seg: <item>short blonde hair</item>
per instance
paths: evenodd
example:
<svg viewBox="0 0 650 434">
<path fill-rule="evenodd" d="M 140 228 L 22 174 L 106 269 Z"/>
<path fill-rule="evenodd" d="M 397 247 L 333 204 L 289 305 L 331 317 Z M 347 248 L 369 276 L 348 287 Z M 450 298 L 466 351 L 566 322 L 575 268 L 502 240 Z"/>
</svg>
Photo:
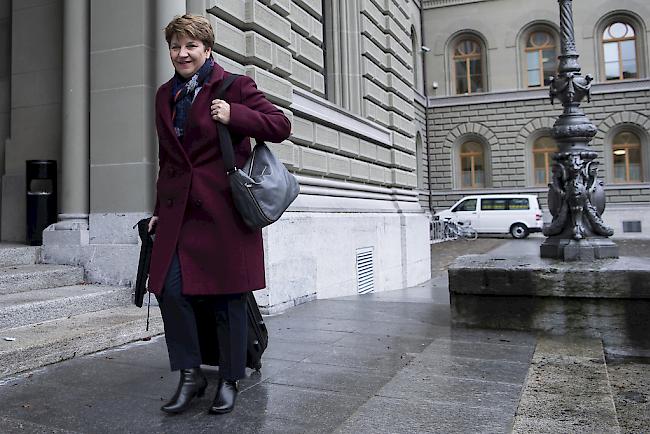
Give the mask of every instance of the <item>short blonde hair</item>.
<svg viewBox="0 0 650 434">
<path fill-rule="evenodd" d="M 186 36 L 192 39 L 200 40 L 204 44 L 206 48 L 213 48 L 215 38 L 213 29 L 209 21 L 204 17 L 200 15 L 186 14 L 181 16 L 179 15 L 175 16 L 169 23 L 164 30 L 167 43 L 170 45 L 173 35 Z"/>
</svg>

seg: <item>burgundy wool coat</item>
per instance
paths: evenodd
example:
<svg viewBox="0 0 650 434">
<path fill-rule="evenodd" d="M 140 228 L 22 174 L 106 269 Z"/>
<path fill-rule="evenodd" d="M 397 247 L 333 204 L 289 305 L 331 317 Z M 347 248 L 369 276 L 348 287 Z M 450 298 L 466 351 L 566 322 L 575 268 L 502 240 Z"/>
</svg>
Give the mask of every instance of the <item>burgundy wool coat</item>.
<svg viewBox="0 0 650 434">
<path fill-rule="evenodd" d="M 261 230 L 247 228 L 234 205 L 221 153 L 216 124 L 210 115 L 210 105 L 223 78 L 230 74 L 215 63 L 212 74 L 197 94 L 189 112 L 183 144 L 176 137 L 172 123 L 171 80 L 158 89 L 155 102 L 160 168 L 157 184 L 155 215 L 159 217 L 150 265 L 149 290 L 160 295 L 174 251 L 178 252 L 181 267 L 183 295 L 212 295 L 240 293 L 265 288 L 264 262 Z M 230 121 L 227 127 L 231 133 L 237 166 L 241 168 L 251 153 L 249 137 L 271 142 L 281 142 L 290 135 L 291 125 L 286 115 L 267 100 L 251 78 L 242 75 L 233 82 L 222 99 L 230 104 Z"/>
</svg>

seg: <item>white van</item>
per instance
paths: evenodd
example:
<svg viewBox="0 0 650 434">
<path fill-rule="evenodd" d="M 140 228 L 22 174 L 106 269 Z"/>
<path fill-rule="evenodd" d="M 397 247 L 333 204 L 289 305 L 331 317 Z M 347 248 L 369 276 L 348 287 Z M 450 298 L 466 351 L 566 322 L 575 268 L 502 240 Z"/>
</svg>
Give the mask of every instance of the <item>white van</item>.
<svg viewBox="0 0 650 434">
<path fill-rule="evenodd" d="M 449 218 L 453 221 L 470 222 L 472 227 L 479 233 L 510 233 L 513 238 L 520 239 L 525 238 L 532 232 L 541 232 L 543 224 L 542 217 L 542 212 L 536 195 L 514 194 L 492 194 L 486 195 L 465 196 L 449 209 L 440 212 L 435 215 L 441 220 Z"/>
</svg>

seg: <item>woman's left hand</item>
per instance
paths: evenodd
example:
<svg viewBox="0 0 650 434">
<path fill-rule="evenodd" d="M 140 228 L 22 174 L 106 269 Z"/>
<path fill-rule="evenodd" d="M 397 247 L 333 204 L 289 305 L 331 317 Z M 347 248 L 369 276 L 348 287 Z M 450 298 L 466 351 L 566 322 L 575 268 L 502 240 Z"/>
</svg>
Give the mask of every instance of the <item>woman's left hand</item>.
<svg viewBox="0 0 650 434">
<path fill-rule="evenodd" d="M 226 101 L 218 99 L 212 100 L 211 109 L 211 116 L 214 120 L 228 126 L 230 119 L 230 105 Z"/>
</svg>

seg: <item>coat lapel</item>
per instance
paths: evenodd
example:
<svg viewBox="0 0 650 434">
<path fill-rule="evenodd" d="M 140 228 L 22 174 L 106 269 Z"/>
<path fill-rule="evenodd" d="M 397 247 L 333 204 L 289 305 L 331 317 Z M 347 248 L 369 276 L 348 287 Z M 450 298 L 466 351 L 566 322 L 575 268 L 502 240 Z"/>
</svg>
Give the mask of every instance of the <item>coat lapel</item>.
<svg viewBox="0 0 650 434">
<path fill-rule="evenodd" d="M 190 109 L 186 129 L 187 134 L 185 135 L 184 140 L 193 141 L 197 139 L 190 133 L 195 129 L 191 128 L 191 124 L 195 122 L 195 118 L 198 114 L 194 113 L 196 108 L 207 107 L 208 115 L 213 93 L 222 80 L 224 76 L 224 69 L 215 62 L 210 78 L 204 84 L 197 96 Z M 165 130 L 175 144 L 175 146 L 188 162 L 191 166 L 191 159 L 183 145 L 176 136 L 172 120 L 171 99 L 172 79 L 161 86 L 161 102 L 162 106 L 159 108 Z M 190 146 L 190 154 L 193 149 L 197 147 Z"/>
<path fill-rule="evenodd" d="M 192 161 L 192 154 L 200 150 L 201 146 L 201 137 L 195 137 L 196 133 L 201 128 L 192 128 L 192 124 L 196 123 L 199 118 L 206 116 L 210 118 L 210 122 L 214 123 L 210 115 L 210 107 L 214 92 L 218 87 L 223 79 L 225 70 L 215 62 L 213 69 L 212 74 L 202 87 L 196 98 L 192 104 L 188 118 L 188 124 L 186 130 L 188 133 L 184 139 L 192 141 L 193 145 L 189 147 L 190 159 Z M 216 133 L 216 124 L 215 126 L 215 135 Z"/>
<path fill-rule="evenodd" d="M 189 158 L 184 148 L 176 135 L 172 120 L 171 100 L 172 98 L 171 91 L 173 78 L 161 86 L 161 99 L 159 108 L 165 131 L 167 136 L 169 136 L 173 146 L 182 154 L 189 163 Z"/>
</svg>

